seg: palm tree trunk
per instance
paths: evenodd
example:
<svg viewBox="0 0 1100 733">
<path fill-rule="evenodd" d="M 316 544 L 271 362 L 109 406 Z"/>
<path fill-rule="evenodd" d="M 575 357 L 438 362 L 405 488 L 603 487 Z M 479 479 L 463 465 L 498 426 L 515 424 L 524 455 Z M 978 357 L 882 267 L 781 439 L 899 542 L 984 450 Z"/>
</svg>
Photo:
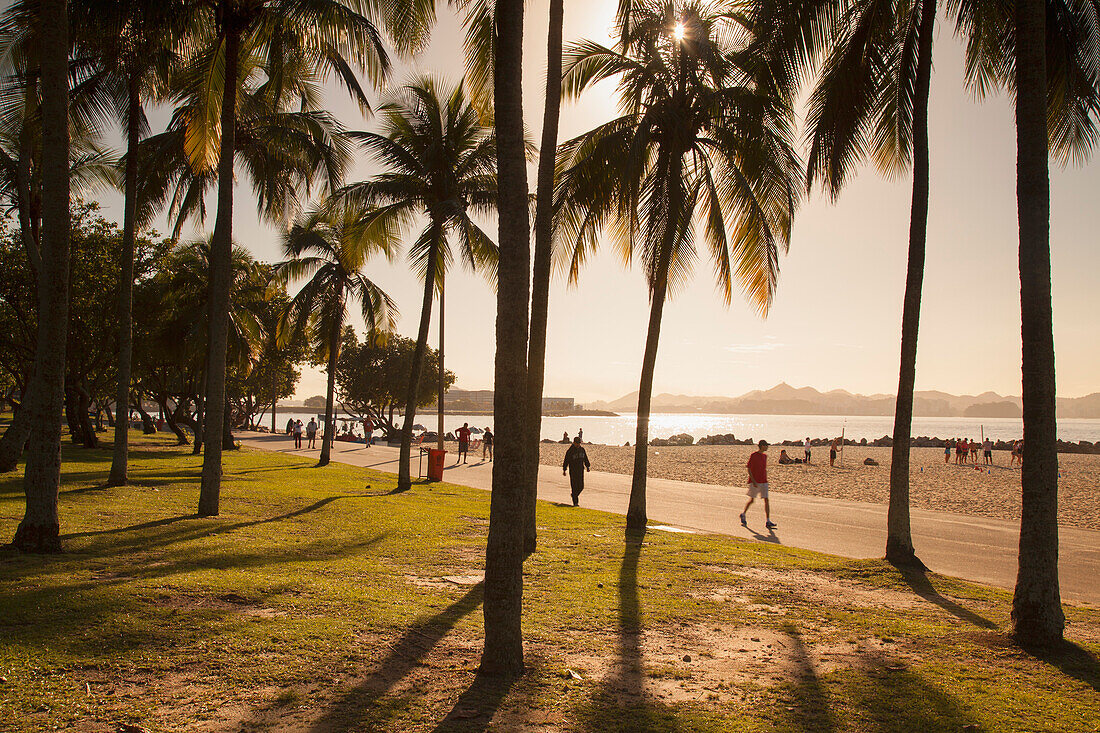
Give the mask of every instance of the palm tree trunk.
<svg viewBox="0 0 1100 733">
<path fill-rule="evenodd" d="M 218 210 L 210 250 L 210 263 L 208 342 L 204 428 L 204 454 L 198 512 L 199 516 L 216 516 L 219 512 L 222 465 L 222 436 L 224 412 L 232 259 L 232 220 L 237 78 L 240 29 L 227 0 L 221 0 L 225 38 L 225 84 L 222 101 L 220 155 L 218 169 Z"/>
<path fill-rule="evenodd" d="M 428 267 L 426 271 L 420 324 L 406 396 L 399 458 L 398 491 L 405 491 L 411 488 L 410 464 L 411 460 L 411 433 L 416 411 L 419 386 L 427 342 L 436 275 L 437 255 L 442 229 L 434 221 L 429 225 L 433 228 Z"/>
<path fill-rule="evenodd" d="M 278 382 L 277 371 L 273 369 L 272 380 L 272 386 L 271 397 L 272 401 L 271 426 L 271 431 L 273 435 L 277 433 L 277 408 L 278 388 L 277 384 Z"/>
<path fill-rule="evenodd" d="M 138 81 L 135 75 L 131 75 L 129 82 L 129 100 L 127 118 L 127 155 L 125 169 L 125 188 L 122 265 L 119 277 L 118 323 L 119 331 L 118 377 L 116 399 L 121 404 L 125 404 L 130 391 L 132 356 L 132 301 L 136 231 L 137 175 L 137 151 L 140 135 L 139 120 L 141 110 Z M 128 448 L 128 425 L 119 420 L 115 426 L 112 463 L 107 483 L 108 486 L 119 486 L 127 484 Z"/>
<path fill-rule="evenodd" d="M 42 149 L 42 226 L 40 240 L 42 259 L 38 297 L 38 335 L 34 373 L 37 384 L 23 407 L 30 424 L 29 442 L 24 479 L 26 506 L 25 514 L 12 541 L 13 547 L 30 552 L 60 552 L 58 500 L 60 482 L 62 413 L 68 317 L 70 232 L 69 191 L 68 64 L 69 46 L 68 23 L 56 21 L 67 17 L 67 0 L 41 0 L 38 6 L 40 29 Z"/>
<path fill-rule="evenodd" d="M 913 119 L 914 166 L 907 273 L 903 304 L 901 355 L 891 458 L 890 489 L 887 522 L 886 560 L 896 565 L 926 569 L 916 555 L 912 544 L 909 497 L 910 452 L 917 346 L 921 298 L 925 263 L 929 186 L 928 106 L 932 60 L 932 47 L 937 0 L 922 0 L 918 39 L 916 80 Z"/>
<path fill-rule="evenodd" d="M 497 432 L 486 555 L 483 614 L 485 643 L 480 663 L 480 673 L 493 676 L 515 677 L 524 672 L 522 628 L 524 533 L 522 502 L 525 485 L 525 431 L 530 281 L 530 251 L 527 177 L 522 102 L 522 70 L 523 0 L 497 0 L 495 22 L 494 104 L 496 113 L 498 186 L 498 237 L 500 253 L 497 300 L 494 396 L 494 426 Z"/>
<path fill-rule="evenodd" d="M 1058 533 L 1057 518 L 1058 462 L 1056 436 L 1055 356 L 1052 329 L 1049 230 L 1048 132 L 1046 123 L 1045 4 L 1042 0 L 1016 0 L 1017 170 L 1017 196 L 1020 237 L 1019 246 L 1022 334 L 1022 389 L 1024 441 L 1021 526 L 1018 575 L 1013 599 L 1012 620 L 1016 639 L 1023 644 L 1051 645 L 1062 641 L 1065 621 L 1061 607 L 1058 571 Z"/>
<path fill-rule="evenodd" d="M 677 156 L 671 161 L 669 183 L 669 216 L 659 254 L 656 275 L 651 294 L 651 308 L 639 387 L 634 467 L 627 513 L 627 527 L 629 531 L 644 530 L 647 524 L 646 492 L 650 412 L 653 381 L 663 310 L 667 295 L 669 267 L 682 213 L 679 209 L 681 205 L 679 180 L 682 170 L 682 158 Z"/>
<path fill-rule="evenodd" d="M 445 413 L 444 396 L 444 376 L 445 372 L 444 363 L 445 308 L 445 275 L 440 278 L 439 299 L 439 345 L 437 378 L 438 382 L 437 399 L 437 449 L 444 450 L 444 417 Z"/>
<path fill-rule="evenodd" d="M 323 435 L 321 452 L 317 466 L 321 467 L 327 465 L 330 461 L 332 444 L 335 436 L 334 403 L 335 375 L 339 352 L 342 327 L 342 319 L 336 317 L 329 343 L 329 353 L 327 367 L 326 405 L 325 410 L 325 431 Z M 342 289 L 339 289 L 336 296 L 338 303 L 342 302 L 343 296 Z"/>
<path fill-rule="evenodd" d="M 526 456 L 526 471 L 524 493 L 522 499 L 524 519 L 524 554 L 533 553 L 537 547 L 536 510 L 547 328 L 553 230 L 553 197 L 555 162 L 560 112 L 564 0 L 550 0 L 547 51 L 547 71 L 544 116 L 539 157 L 534 232 L 535 237 L 530 334 L 528 353 Z"/>
</svg>

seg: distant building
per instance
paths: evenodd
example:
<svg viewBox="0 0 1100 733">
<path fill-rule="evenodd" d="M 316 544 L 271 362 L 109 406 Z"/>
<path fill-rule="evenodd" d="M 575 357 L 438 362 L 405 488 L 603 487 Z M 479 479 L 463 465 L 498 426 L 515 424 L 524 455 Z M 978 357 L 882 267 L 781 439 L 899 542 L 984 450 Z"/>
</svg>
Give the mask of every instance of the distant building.
<svg viewBox="0 0 1100 733">
<path fill-rule="evenodd" d="M 468 410 L 493 410 L 494 390 L 467 390 L 452 388 L 444 394 L 444 405 L 446 409 L 455 411 Z M 576 407 L 574 397 L 544 397 L 542 401 L 542 409 L 544 413 L 558 413 L 572 411 Z"/>
</svg>

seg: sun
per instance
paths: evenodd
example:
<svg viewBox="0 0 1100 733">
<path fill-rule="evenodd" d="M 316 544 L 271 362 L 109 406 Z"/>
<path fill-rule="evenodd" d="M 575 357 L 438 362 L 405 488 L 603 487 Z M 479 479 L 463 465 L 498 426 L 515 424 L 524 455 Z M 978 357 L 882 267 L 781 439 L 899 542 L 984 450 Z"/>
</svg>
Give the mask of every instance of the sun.
<svg viewBox="0 0 1100 733">
<path fill-rule="evenodd" d="M 676 40 L 679 41 L 683 40 L 685 33 L 685 27 L 683 23 L 677 23 L 673 30 L 673 35 Z"/>
</svg>

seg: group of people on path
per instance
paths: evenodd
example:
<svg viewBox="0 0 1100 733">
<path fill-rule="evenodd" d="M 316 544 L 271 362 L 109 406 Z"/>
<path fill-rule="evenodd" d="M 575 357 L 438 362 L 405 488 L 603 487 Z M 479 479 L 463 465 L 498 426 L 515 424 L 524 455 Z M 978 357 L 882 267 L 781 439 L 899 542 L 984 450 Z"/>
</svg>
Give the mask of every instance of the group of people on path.
<svg viewBox="0 0 1100 733">
<path fill-rule="evenodd" d="M 307 441 L 307 449 L 314 449 L 316 446 L 316 440 L 319 430 L 319 426 L 315 418 L 311 418 L 307 425 L 303 425 L 302 420 L 290 418 L 287 423 L 286 432 L 293 436 L 295 449 L 302 449 L 302 444 L 303 434 L 305 434 Z"/>
<path fill-rule="evenodd" d="M 468 456 L 472 432 L 468 423 L 464 423 L 455 433 L 458 443 L 458 450 L 459 462 L 465 464 L 468 462 Z M 494 436 L 490 427 L 486 426 L 482 434 L 482 461 L 487 460 L 491 462 L 493 458 Z"/>
</svg>

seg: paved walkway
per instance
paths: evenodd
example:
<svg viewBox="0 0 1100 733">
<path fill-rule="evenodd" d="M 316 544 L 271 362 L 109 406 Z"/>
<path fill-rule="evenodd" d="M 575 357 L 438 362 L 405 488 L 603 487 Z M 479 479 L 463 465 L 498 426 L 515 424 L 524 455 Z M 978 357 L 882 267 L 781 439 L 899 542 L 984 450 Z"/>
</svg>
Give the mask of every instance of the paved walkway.
<svg viewBox="0 0 1100 733">
<path fill-rule="evenodd" d="M 764 529 L 763 504 L 758 501 L 749 511 L 749 528 L 740 527 L 737 516 L 747 499 L 742 488 L 651 478 L 647 482 L 647 509 L 651 525 L 658 523 L 781 544 L 856 558 L 882 557 L 885 545 L 886 505 L 772 492 L 773 518 L 780 526 L 773 533 Z M 911 513 L 913 540 L 921 559 L 934 571 L 1012 590 L 1016 578 L 1019 529 L 1018 523 L 914 508 Z M 1063 600 L 1100 605 L 1100 531 L 1064 527 L 1060 529 L 1060 580 Z M 586 476 L 586 488 L 581 497 L 582 506 L 625 515 L 630 490 L 631 476 L 593 471 Z M 331 460 L 396 474 L 399 450 L 383 445 L 371 446 L 337 441 Z M 471 456 L 469 464 L 456 465 L 452 454 L 448 453 L 444 475 L 447 482 L 488 490 L 491 486 L 491 463 L 481 461 L 480 455 Z M 552 466 L 540 466 L 539 500 L 570 503 L 569 480 Z M 294 451 L 289 436 L 242 432 L 237 435 L 245 446 L 317 457 L 319 450 Z M 412 470 L 417 469 L 417 456 L 414 448 Z"/>
</svg>

